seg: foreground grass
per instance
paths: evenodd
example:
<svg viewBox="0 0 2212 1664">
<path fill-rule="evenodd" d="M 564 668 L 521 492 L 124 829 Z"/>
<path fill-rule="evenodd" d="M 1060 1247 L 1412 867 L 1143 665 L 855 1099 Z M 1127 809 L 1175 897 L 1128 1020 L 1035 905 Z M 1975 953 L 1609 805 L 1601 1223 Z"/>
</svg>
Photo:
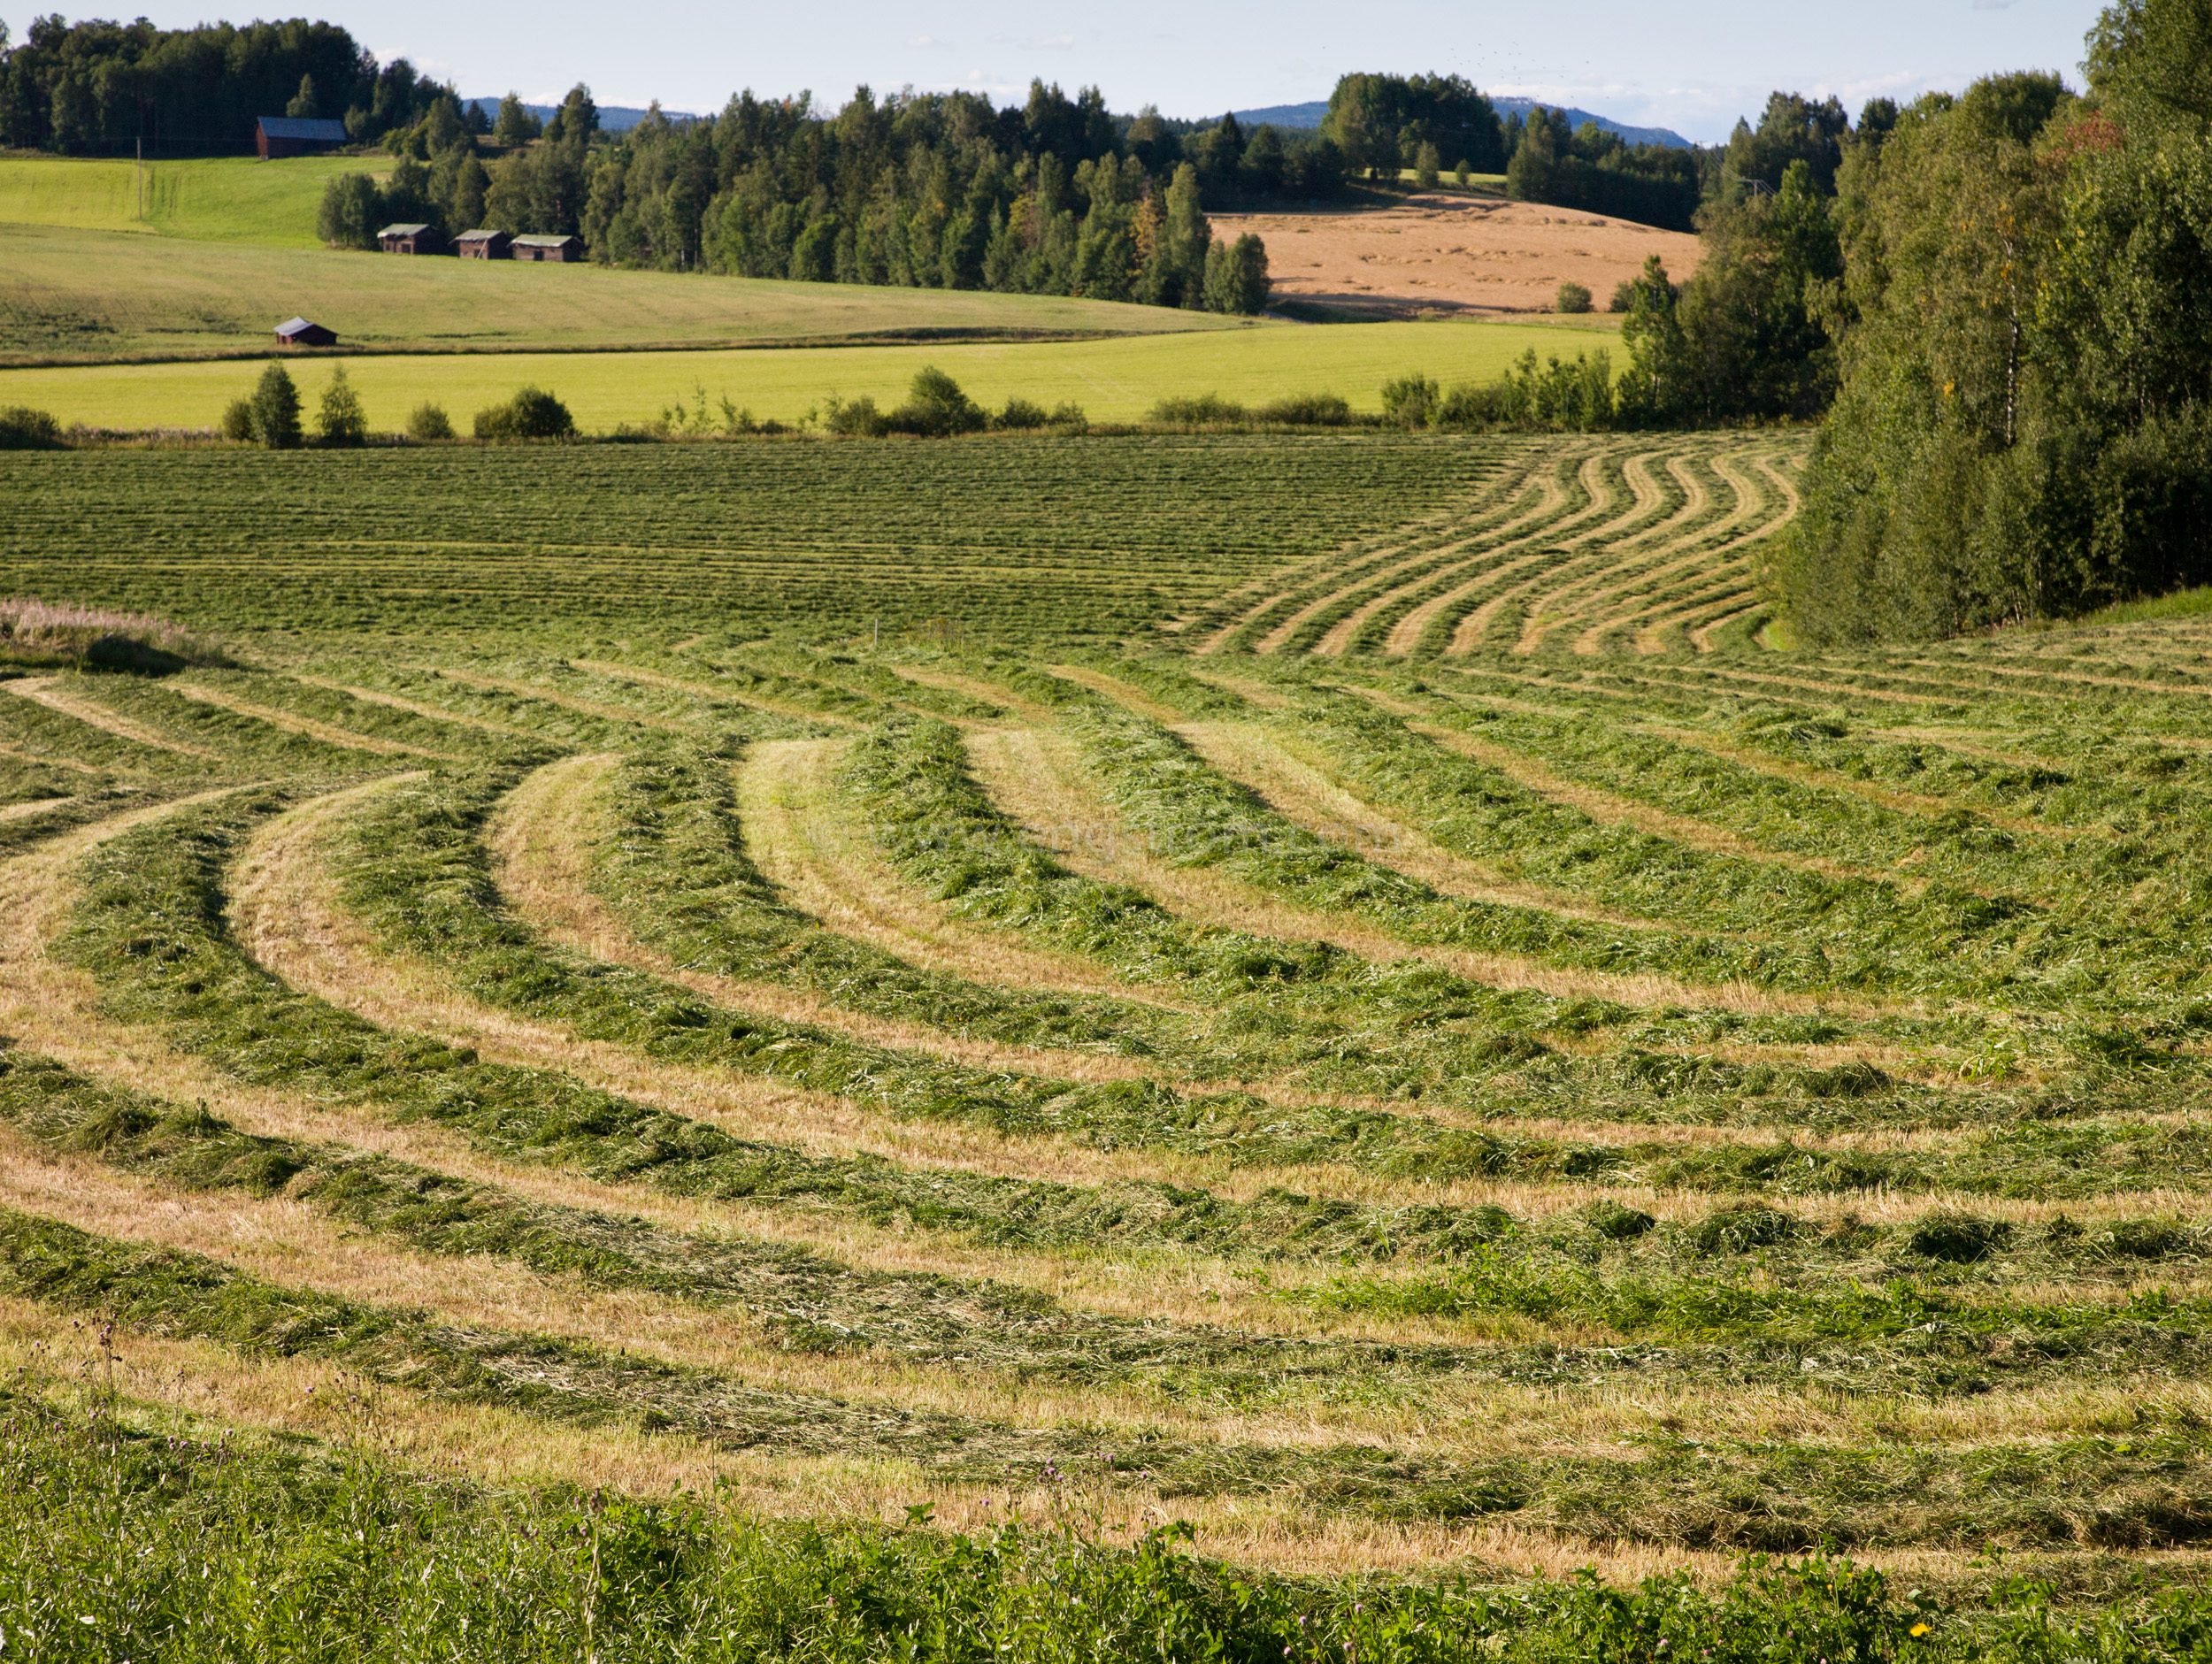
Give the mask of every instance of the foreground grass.
<svg viewBox="0 0 2212 1664">
<path fill-rule="evenodd" d="M 2212 1603 L 2194 1593 L 2127 1594 L 2095 1610 L 2068 1614 L 2032 1582 L 2000 1590 L 2001 1615 L 1955 1614 L 1939 1600 L 1840 1561 L 1748 1562 L 1734 1578 L 1707 1591 L 1675 1576 L 1616 1591 L 1586 1579 L 1502 1589 L 1467 1580 L 1396 1584 L 1281 1580 L 1240 1573 L 1183 1552 L 1171 1528 L 1118 1549 L 1098 1540 L 1080 1495 L 1038 1520 L 977 1537 L 937 1533 L 920 1507 L 906 1528 L 764 1523 L 699 1495 L 650 1501 L 562 1487 L 495 1487 L 411 1476 L 376 1454 L 373 1403 L 352 1441 L 334 1445 L 219 1440 L 105 1392 L 73 1393 L 40 1378 L 19 1383 L 0 1399 L 0 1621 L 12 1649 L 36 1659 L 513 1659 L 875 1660 L 1284 1660 L 1431 1664 L 1463 1660 L 1717 1660 L 1724 1664 L 2193 1657 L 2212 1636 Z"/>
</svg>

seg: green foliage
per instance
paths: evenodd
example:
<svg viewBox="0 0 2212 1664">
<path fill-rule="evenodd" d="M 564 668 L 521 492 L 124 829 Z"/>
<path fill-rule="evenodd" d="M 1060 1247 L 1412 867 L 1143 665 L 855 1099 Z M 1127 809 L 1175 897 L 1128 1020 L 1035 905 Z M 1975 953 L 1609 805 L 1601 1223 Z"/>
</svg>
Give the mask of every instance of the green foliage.
<svg viewBox="0 0 2212 1664">
<path fill-rule="evenodd" d="M 1507 195 L 1517 199 L 1610 215 L 1674 230 L 1689 231 L 1700 198 L 1696 157 L 1689 151 L 1657 145 L 1631 145 L 1618 135 L 1587 123 L 1573 130 L 1563 111 L 1540 107 L 1531 111 L 1505 169 Z"/>
<path fill-rule="evenodd" d="M 1434 380 L 1419 372 L 1409 372 L 1386 381 L 1381 390 L 1381 401 L 1385 420 L 1410 427 L 1426 427 L 1438 413 L 1441 393 Z"/>
<path fill-rule="evenodd" d="M 1585 285 L 1570 280 L 1560 285 L 1555 296 L 1555 310 L 1561 314 L 1585 314 L 1592 311 L 1593 301 L 1591 291 Z"/>
<path fill-rule="evenodd" d="M 2196 136 L 2211 109 L 2200 97 L 2204 21 L 2185 0 L 2147 0 L 2108 9 L 2091 37 L 2092 89 L 2102 107 L 2082 108 L 2053 75 L 2001 75 L 1974 83 L 1960 99 L 1924 98 L 1875 146 L 1854 146 L 1840 173 L 1847 270 L 1835 315 L 1847 328 L 1843 391 L 1809 487 L 1806 514 L 1774 564 L 1771 582 L 1809 642 L 1940 635 L 2002 620 L 2071 614 L 2201 581 L 2212 566 L 2205 482 L 2212 435 L 2200 395 L 2212 350 L 2196 318 L 2196 299 L 2212 272 L 2212 221 L 2202 209 L 2211 167 Z"/>
<path fill-rule="evenodd" d="M 1626 383 L 1640 420 L 1719 422 L 1757 418 L 1817 416 L 1833 393 L 1836 358 L 1824 318 L 1843 269 L 1834 214 L 1802 159 L 1789 163 L 1778 192 L 1716 202 L 1702 214 L 1702 260 L 1697 273 L 1677 292 L 1654 256 L 1629 295 L 1623 335 L 1632 357 Z"/>
<path fill-rule="evenodd" d="M 223 439 L 241 443 L 251 442 L 254 438 L 253 403 L 250 398 L 239 398 L 231 401 L 226 405 L 218 424 L 218 432 Z"/>
<path fill-rule="evenodd" d="M 1213 244 L 1205 257 L 1204 301 L 1206 310 L 1220 313 L 1256 315 L 1265 309 L 1271 288 L 1265 249 L 1258 236 L 1246 232 L 1230 244 Z"/>
<path fill-rule="evenodd" d="M 300 401 L 295 383 L 281 364 L 272 362 L 266 366 L 247 403 L 250 435 L 254 442 L 268 449 L 293 449 L 301 443 Z"/>
<path fill-rule="evenodd" d="M 926 366 L 915 373 L 906 400 L 883 418 L 887 430 L 930 437 L 945 437 L 979 431 L 989 425 L 989 416 L 967 395 L 951 376 L 933 367 Z"/>
<path fill-rule="evenodd" d="M 317 421 L 316 436 L 319 443 L 326 447 L 351 447 L 366 442 L 368 431 L 365 415 L 357 393 L 353 388 L 343 365 L 335 366 L 321 396 Z"/>
<path fill-rule="evenodd" d="M 408 438 L 418 442 L 427 443 L 449 441 L 457 436 L 449 418 L 442 406 L 434 402 L 426 402 L 416 405 L 408 417 L 405 430 Z"/>
<path fill-rule="evenodd" d="M 58 449 L 63 443 L 60 424 L 50 412 L 19 405 L 0 408 L 0 450 L 17 450 Z"/>
<path fill-rule="evenodd" d="M 1332 92 L 1322 133 L 1341 150 L 1347 166 L 1375 179 L 1394 180 L 1406 162 L 1428 172 L 1422 188 L 1432 188 L 1442 154 L 1454 155 L 1476 172 L 1494 173 L 1504 169 L 1506 158 L 1504 135 L 1494 106 L 1473 85 L 1461 76 L 1351 73 L 1341 76 Z"/>
<path fill-rule="evenodd" d="M 576 435 L 575 423 L 569 410 L 551 392 L 533 386 L 520 388 L 509 402 L 478 411 L 474 419 L 474 436 L 480 441 L 508 442 L 567 439 Z"/>
<path fill-rule="evenodd" d="M 383 196 L 374 178 L 365 173 L 348 173 L 332 177 L 326 185 L 317 219 L 317 235 L 326 243 L 337 248 L 367 250 L 378 248 L 377 233 L 386 220 Z"/>
</svg>

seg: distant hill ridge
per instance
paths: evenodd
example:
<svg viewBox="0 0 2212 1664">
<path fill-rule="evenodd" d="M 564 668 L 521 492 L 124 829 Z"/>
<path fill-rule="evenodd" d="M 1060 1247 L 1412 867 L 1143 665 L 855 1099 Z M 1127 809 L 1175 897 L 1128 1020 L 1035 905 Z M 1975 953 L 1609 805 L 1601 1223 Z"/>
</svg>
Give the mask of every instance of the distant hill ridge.
<svg viewBox="0 0 2212 1664">
<path fill-rule="evenodd" d="M 610 105 L 598 105 L 600 129 L 609 132 L 624 132 L 640 124 L 649 113 L 648 108 Z M 500 96 L 472 98 L 464 101 L 465 105 L 481 109 L 488 118 L 495 120 L 502 101 Z M 524 107 L 541 123 L 549 119 L 560 106 L 557 104 L 531 104 Z M 694 113 L 664 110 L 662 113 L 672 121 L 688 121 L 701 119 Z"/>
<path fill-rule="evenodd" d="M 1284 129 L 1318 129 L 1328 110 L 1325 100 L 1235 111 L 1236 119 L 1248 127 L 1269 123 Z M 1601 129 L 1618 134 L 1630 143 L 1647 143 L 1683 149 L 1693 148 L 1690 141 L 1671 129 L 1632 126 L 1570 105 L 1564 111 L 1574 127 L 1594 121 Z M 649 113 L 646 108 L 614 105 L 599 105 L 600 127 L 605 132 L 625 132 L 637 126 Z M 1541 101 L 1490 94 L 1490 101 L 1502 115 L 1515 111 L 1525 117 Z M 501 99 L 496 96 L 470 98 L 465 104 L 482 109 L 488 117 L 495 119 Z M 549 119 L 558 105 L 532 104 L 525 106 L 541 123 Z M 701 119 L 697 113 L 663 110 L 664 116 L 675 122 Z"/>
<path fill-rule="evenodd" d="M 1233 111 L 1239 122 L 1249 126 L 1271 124 L 1284 129 L 1318 129 L 1329 108 L 1325 100 Z M 1575 127 L 1591 121 L 1604 131 L 1616 133 L 1631 143 L 1647 143 L 1682 149 L 1693 148 L 1692 142 L 1671 129 L 1632 126 L 1570 105 L 1564 111 Z M 1515 111 L 1525 117 L 1543 101 L 1492 94 L 1489 100 L 1502 116 Z"/>
</svg>

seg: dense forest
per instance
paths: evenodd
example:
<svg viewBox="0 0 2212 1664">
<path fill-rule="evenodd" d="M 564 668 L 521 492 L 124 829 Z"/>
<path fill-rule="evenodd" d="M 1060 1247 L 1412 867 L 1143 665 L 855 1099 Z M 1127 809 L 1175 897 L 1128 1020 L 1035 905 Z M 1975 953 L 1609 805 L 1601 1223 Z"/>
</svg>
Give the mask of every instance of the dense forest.
<svg viewBox="0 0 2212 1664">
<path fill-rule="evenodd" d="M 1810 309 L 1833 348 L 1838 392 L 1809 479 L 1806 511 L 1774 573 L 1800 633 L 1811 641 L 1944 634 L 2007 620 L 2073 614 L 2108 602 L 2212 580 L 2212 12 L 2198 0 L 2124 0 L 2105 11 L 2088 40 L 2086 92 L 2071 95 L 2055 74 L 2019 73 L 1978 81 L 1961 96 L 1929 96 L 1841 151 L 1832 215 L 1834 279 L 1816 285 Z"/>
<path fill-rule="evenodd" d="M 13 50 L 0 23 L 0 148 L 40 149 L 72 154 L 130 154 L 142 143 L 148 155 L 228 154 L 251 151 L 257 117 L 280 114 L 341 119 L 356 142 L 374 142 L 390 130 L 419 124 L 445 88 L 422 79 L 403 58 L 383 67 L 341 27 L 302 19 L 162 30 L 142 19 L 129 25 L 94 20 L 70 24 L 53 15 L 35 19 Z"/>
</svg>

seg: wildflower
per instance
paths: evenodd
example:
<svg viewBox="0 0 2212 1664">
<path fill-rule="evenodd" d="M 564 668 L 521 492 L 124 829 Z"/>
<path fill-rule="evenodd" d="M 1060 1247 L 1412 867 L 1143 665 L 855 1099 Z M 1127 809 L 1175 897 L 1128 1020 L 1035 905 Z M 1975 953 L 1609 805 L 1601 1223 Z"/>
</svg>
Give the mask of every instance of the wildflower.
<svg viewBox="0 0 2212 1664">
<path fill-rule="evenodd" d="M 1924 1620 L 1914 1624 L 1908 1633 L 1912 1637 L 1916 1637 L 1924 1636 L 1931 1632 L 1932 1626 Z"/>
</svg>

